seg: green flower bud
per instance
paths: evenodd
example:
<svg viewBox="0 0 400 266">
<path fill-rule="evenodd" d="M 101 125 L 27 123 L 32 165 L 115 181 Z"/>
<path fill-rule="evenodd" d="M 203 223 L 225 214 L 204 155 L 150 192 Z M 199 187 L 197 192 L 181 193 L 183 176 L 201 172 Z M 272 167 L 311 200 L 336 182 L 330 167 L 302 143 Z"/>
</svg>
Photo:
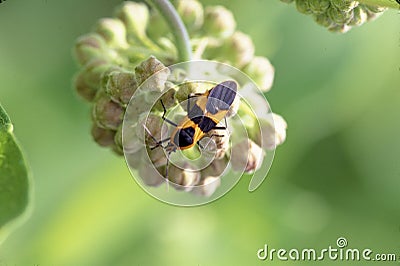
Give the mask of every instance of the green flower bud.
<svg viewBox="0 0 400 266">
<path fill-rule="evenodd" d="M 78 94 L 86 100 L 90 102 L 93 100 L 99 88 L 91 86 L 85 81 L 85 76 L 86 72 L 84 71 L 80 71 L 76 76 L 74 79 L 74 86 Z"/>
<path fill-rule="evenodd" d="M 149 19 L 149 11 L 146 5 L 142 3 L 138 3 L 129 1 L 126 1 L 117 8 L 115 12 L 115 16 L 122 20 L 126 27 L 128 33 L 131 33 L 140 38 L 146 35 L 145 34 Z"/>
<path fill-rule="evenodd" d="M 233 15 L 231 11 L 222 6 L 214 6 L 212 7 L 207 7 L 205 10 L 205 15 L 203 28 L 205 32 L 205 35 L 221 38 L 226 38 L 232 35 L 236 27 L 236 23 Z"/>
<path fill-rule="evenodd" d="M 367 21 L 368 16 L 367 14 L 362 7 L 358 6 L 353 11 L 353 17 L 351 21 L 350 20 L 349 25 L 353 26 L 357 26 L 361 25 Z"/>
<path fill-rule="evenodd" d="M 179 85 L 179 87 L 175 94 L 175 98 L 180 102 L 187 100 L 188 96 L 188 95 L 199 92 L 204 92 L 204 84 L 196 82 L 186 82 L 184 83 Z"/>
<path fill-rule="evenodd" d="M 269 150 L 274 150 L 276 147 L 284 142 L 286 138 L 286 134 L 287 124 L 285 120 L 279 115 L 272 113 L 265 117 L 259 119 L 260 127 L 260 132 L 258 132 L 255 138 L 255 142 L 260 146 L 262 142 L 262 147 Z"/>
<path fill-rule="evenodd" d="M 171 88 L 160 97 L 160 100 L 162 100 L 165 107 L 167 109 L 171 108 L 175 106 L 177 102 L 175 96 L 176 92 L 175 89 Z M 163 108 L 159 100 L 155 104 L 155 109 L 161 111 L 163 111 Z"/>
<path fill-rule="evenodd" d="M 113 152 L 118 155 L 121 156 L 125 155 L 124 154 L 123 148 L 119 146 L 115 143 L 113 143 L 113 145 L 111 147 Z"/>
<path fill-rule="evenodd" d="M 105 41 L 99 34 L 93 33 L 80 36 L 76 42 L 74 49 L 74 52 L 76 59 L 80 65 L 84 65 L 94 58 L 104 58 L 108 57 L 104 53 L 107 46 Z"/>
<path fill-rule="evenodd" d="M 343 25 L 348 23 L 352 19 L 353 13 L 348 11 L 343 11 L 336 8 L 332 6 L 333 7 L 330 7 L 327 13 L 331 20 L 337 24 L 339 25 Z"/>
<path fill-rule="evenodd" d="M 386 9 L 378 6 L 372 6 L 366 5 L 354 0 L 295 0 L 297 8 L 301 13 L 311 14 L 317 23 L 325 27 L 330 31 L 343 33 L 349 31 L 352 26 L 358 26 L 364 23 L 367 16 L 367 20 L 373 19 Z M 293 2 L 290 0 L 280 0 L 283 2 Z"/>
<path fill-rule="evenodd" d="M 376 6 L 364 5 L 362 6 L 364 10 L 367 14 L 368 18 L 368 21 L 373 20 L 382 14 L 387 8 Z"/>
<path fill-rule="evenodd" d="M 306 14 L 310 14 L 312 12 L 310 6 L 309 1 L 307 0 L 296 0 L 296 4 L 297 10 L 301 13 Z"/>
<path fill-rule="evenodd" d="M 353 9 L 359 5 L 359 3 L 358 1 L 348 0 L 330 0 L 332 5 L 332 6 L 336 7 L 336 9 L 340 10 L 340 11 L 345 13 L 349 12 Z"/>
<path fill-rule="evenodd" d="M 93 120 L 97 123 L 97 127 L 98 126 L 106 129 L 117 130 L 122 121 L 124 113 L 124 109 L 120 105 L 116 103 L 104 92 L 99 92 L 96 96 L 92 114 Z"/>
<path fill-rule="evenodd" d="M 246 139 L 241 142 L 237 144 L 232 147 L 232 154 L 231 158 L 232 168 L 235 171 L 241 171 L 244 169 L 245 173 L 250 173 L 256 171 L 261 166 L 264 156 L 264 150 L 251 140 Z"/>
<path fill-rule="evenodd" d="M 155 10 L 152 10 L 150 15 L 149 22 L 146 32 L 150 39 L 154 40 L 159 43 L 159 39 L 165 37 L 166 33 L 170 31 L 169 28 L 164 19 L 160 14 L 160 13 Z"/>
<path fill-rule="evenodd" d="M 162 91 L 170 73 L 170 70 L 166 67 L 158 60 L 154 56 L 150 56 L 147 60 L 143 61 L 140 65 L 135 68 L 136 79 L 138 84 L 142 84 L 145 81 L 150 77 L 152 78 L 149 81 L 145 83 L 148 90 L 153 91 Z"/>
<path fill-rule="evenodd" d="M 110 95 L 113 100 L 123 105 L 128 104 L 132 96 L 138 87 L 134 72 L 120 71 L 113 71 L 102 78 L 104 82 L 106 79 L 106 84 L 105 88 L 106 92 Z"/>
<path fill-rule="evenodd" d="M 328 0 L 309 0 L 309 6 L 313 14 L 321 14 L 325 13 L 328 9 L 330 5 L 330 1 Z"/>
<path fill-rule="evenodd" d="M 316 15 L 313 16 L 316 23 L 317 23 L 322 26 L 329 28 L 330 27 L 334 27 L 332 26 L 336 25 L 331 19 L 326 12 L 322 14 Z"/>
<path fill-rule="evenodd" d="M 387 11 L 387 8 L 378 6 L 368 5 L 364 5 L 364 8 L 371 12 L 376 13 L 380 13 L 385 11 L 386 9 Z"/>
<path fill-rule="evenodd" d="M 258 57 L 254 57 L 252 61 L 242 70 L 251 77 L 262 91 L 265 92 L 269 91 L 271 88 L 273 83 L 275 70 L 274 69 L 274 68 L 268 59 L 264 57 L 260 57 L 256 56 Z"/>
<path fill-rule="evenodd" d="M 123 126 L 121 123 L 118 128 L 116 132 L 115 131 L 114 140 L 115 146 L 118 151 L 122 152 L 122 156 L 123 154 L 123 147 L 122 132 Z"/>
<path fill-rule="evenodd" d="M 202 196 L 209 197 L 213 194 L 220 185 L 221 181 L 220 177 L 211 176 L 207 176 L 204 178 L 202 177 L 200 182 L 195 186 L 191 192 L 192 193 L 196 195 Z"/>
<path fill-rule="evenodd" d="M 114 137 L 116 133 L 115 131 L 98 127 L 95 123 L 94 125 L 93 123 L 91 131 L 92 136 L 96 143 L 97 143 L 101 146 L 105 147 L 112 146 L 114 143 Z"/>
<path fill-rule="evenodd" d="M 183 169 L 181 169 L 171 164 L 169 166 L 168 174 L 168 178 L 171 182 L 170 184 L 178 190 L 191 191 L 195 185 L 199 182 L 200 178 L 200 172 L 195 171 L 191 170 L 192 168 L 189 164 L 185 164 L 183 165 Z"/>
<path fill-rule="evenodd" d="M 123 48 L 123 49 L 128 47 L 128 45 L 126 37 L 126 29 L 123 23 L 119 19 L 109 18 L 102 18 L 104 19 L 100 19 L 95 27 L 95 31 L 98 33 L 105 39 L 109 46 L 116 48 Z"/>
<path fill-rule="evenodd" d="M 185 25 L 188 29 L 190 31 L 196 30 L 200 28 L 202 25 L 204 21 L 204 11 L 202 6 L 200 2 L 196 0 L 174 0 L 174 4 L 176 7 L 178 13 L 181 17 Z"/>
</svg>

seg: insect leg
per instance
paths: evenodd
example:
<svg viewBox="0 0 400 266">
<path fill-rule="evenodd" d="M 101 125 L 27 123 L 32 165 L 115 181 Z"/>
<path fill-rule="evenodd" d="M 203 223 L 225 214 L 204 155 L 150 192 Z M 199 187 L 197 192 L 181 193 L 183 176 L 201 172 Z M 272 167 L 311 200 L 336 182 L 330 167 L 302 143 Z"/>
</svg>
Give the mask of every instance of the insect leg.
<svg viewBox="0 0 400 266">
<path fill-rule="evenodd" d="M 212 129 L 221 130 L 225 130 L 228 129 L 224 126 L 220 126 L 222 127 L 215 126 L 217 127 L 213 127 Z"/>
<path fill-rule="evenodd" d="M 201 149 L 203 149 L 207 148 L 211 141 L 213 137 L 223 137 L 226 135 L 216 134 L 212 134 L 209 138 L 209 139 L 204 148 Z"/>
<path fill-rule="evenodd" d="M 224 117 L 225 125 L 226 126 L 216 126 L 212 129 L 217 129 L 218 131 L 218 129 L 222 130 L 226 130 L 227 128 L 227 124 L 226 117 Z"/>
<path fill-rule="evenodd" d="M 178 125 L 165 117 L 166 113 L 167 112 L 164 104 L 162 100 L 160 100 L 161 104 L 163 108 L 163 112 L 162 119 L 168 123 L 176 127 L 178 126 Z"/>
<path fill-rule="evenodd" d="M 147 133 L 153 140 L 156 144 L 155 146 L 150 148 L 152 150 L 153 150 L 158 147 L 161 146 L 162 148 L 162 145 L 161 144 L 171 139 L 169 138 L 167 138 L 159 141 L 152 135 L 150 131 L 146 126 L 147 125 L 143 125 L 143 126 Z"/>
<path fill-rule="evenodd" d="M 169 177 L 168 175 L 169 171 L 168 173 L 169 165 L 169 159 L 171 152 L 168 152 L 167 157 L 166 169 L 165 180 L 166 178 L 167 191 L 169 191 L 169 180 L 168 176 Z"/>
</svg>

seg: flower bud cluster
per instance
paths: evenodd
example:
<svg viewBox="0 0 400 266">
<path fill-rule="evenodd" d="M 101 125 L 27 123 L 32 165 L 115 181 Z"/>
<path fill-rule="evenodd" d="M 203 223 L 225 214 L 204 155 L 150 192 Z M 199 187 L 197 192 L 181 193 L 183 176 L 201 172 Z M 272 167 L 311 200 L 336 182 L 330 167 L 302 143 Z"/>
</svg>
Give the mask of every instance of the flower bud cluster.
<svg viewBox="0 0 400 266">
<path fill-rule="evenodd" d="M 177 86 L 171 82 L 172 76 L 180 74 L 170 72 L 166 65 L 178 63 L 176 45 L 168 26 L 156 11 L 141 3 L 125 1 L 115 9 L 114 17 L 99 19 L 92 32 L 82 36 L 77 40 L 74 49 L 76 59 L 81 68 L 74 80 L 74 86 L 78 94 L 92 105 L 92 127 L 91 131 L 93 138 L 100 146 L 109 147 L 118 154 L 125 154 L 128 164 L 136 169 L 146 185 L 157 186 L 166 181 L 159 176 L 165 176 L 167 160 L 166 154 L 163 148 L 149 149 L 155 144 L 153 138 L 143 133 L 144 126 L 155 139 L 159 140 L 169 132 L 161 117 L 162 109 L 161 103 L 156 103 L 149 116 L 144 117 L 144 111 L 155 102 L 150 102 L 151 96 L 162 91 L 167 91 L 161 97 L 166 108 L 170 108 L 187 99 L 188 94 L 205 90 L 198 83 L 187 83 Z M 172 0 L 189 33 L 195 59 L 206 59 L 228 63 L 243 71 L 265 92 L 271 88 L 275 70 L 267 58 L 254 55 L 255 48 L 250 36 L 236 30 L 236 23 L 232 12 L 223 6 L 204 6 L 197 0 Z M 260 125 L 263 137 L 268 139 L 270 146 L 261 145 L 260 137 L 255 134 L 252 140 L 242 143 L 232 148 L 229 136 L 224 130 L 213 130 L 206 135 L 213 140 L 216 150 L 214 162 L 199 172 L 192 171 L 190 163 L 184 167 L 169 166 L 169 180 L 173 187 L 180 190 L 191 191 L 196 194 L 210 196 L 220 184 L 219 177 L 227 165 L 228 156 L 233 151 L 243 149 L 249 151 L 235 153 L 244 155 L 239 158 L 232 156 L 233 164 L 247 163 L 242 167 L 247 172 L 252 172 L 257 169 L 266 149 L 273 149 L 284 141 L 286 132 L 286 123 L 280 118 L 283 122 L 279 124 L 279 129 L 275 128 L 272 119 Z M 137 117 L 138 124 L 128 132 L 124 132 L 124 144 L 122 140 L 122 122 L 132 96 L 142 84 L 141 90 L 146 92 L 135 96 L 137 104 L 129 108 L 130 114 Z M 227 117 L 235 115 L 242 104 L 236 99 L 228 113 Z M 146 152 L 152 162 L 151 166 L 142 163 Z M 140 148 L 144 140 L 148 145 L 147 149 Z M 142 83 L 151 77 L 151 81 Z"/>
<path fill-rule="evenodd" d="M 344 33 L 351 29 L 352 27 L 361 25 L 366 22 L 374 19 L 387 9 L 385 8 L 363 4 L 358 1 L 348 0 L 280 0 L 283 2 L 288 3 L 295 2 L 298 11 L 302 13 L 311 15 L 317 23 L 327 28 L 331 31 Z"/>
</svg>

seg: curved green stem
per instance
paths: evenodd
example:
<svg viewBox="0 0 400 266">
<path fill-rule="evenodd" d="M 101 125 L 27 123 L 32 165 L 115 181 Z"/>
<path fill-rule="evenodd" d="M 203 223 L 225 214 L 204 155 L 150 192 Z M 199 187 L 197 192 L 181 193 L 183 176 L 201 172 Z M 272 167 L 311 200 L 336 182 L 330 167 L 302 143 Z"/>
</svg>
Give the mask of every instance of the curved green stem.
<svg viewBox="0 0 400 266">
<path fill-rule="evenodd" d="M 174 36 L 176 43 L 178 52 L 178 56 L 180 61 L 190 61 L 192 58 L 192 51 L 189 36 L 187 31 L 179 15 L 171 3 L 167 0 L 147 0 L 148 3 L 156 8 L 162 15 L 169 26 Z"/>
<path fill-rule="evenodd" d="M 369 5 L 373 5 L 382 7 L 395 8 L 399 9 L 400 8 L 400 4 L 395 1 L 397 0 L 357 0 L 361 3 Z"/>
</svg>

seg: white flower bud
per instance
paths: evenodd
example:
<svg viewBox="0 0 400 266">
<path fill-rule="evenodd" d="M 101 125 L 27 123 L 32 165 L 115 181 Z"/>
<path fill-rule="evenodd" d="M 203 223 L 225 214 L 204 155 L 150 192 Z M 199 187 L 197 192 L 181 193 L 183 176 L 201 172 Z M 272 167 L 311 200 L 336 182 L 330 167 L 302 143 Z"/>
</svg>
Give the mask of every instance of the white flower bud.
<svg viewBox="0 0 400 266">
<path fill-rule="evenodd" d="M 166 182 L 165 178 L 163 178 L 162 174 L 165 168 L 163 167 L 157 169 L 151 164 L 142 162 L 138 165 L 139 171 L 139 175 L 140 177 L 147 186 L 153 186 L 155 187 L 160 185 L 165 182 Z M 128 158 L 127 156 L 128 164 L 130 159 L 135 163 L 138 161 L 138 158 L 133 158 L 135 155 L 130 156 L 130 154 Z"/>
<path fill-rule="evenodd" d="M 287 124 L 285 120 L 279 115 L 273 113 L 263 118 L 259 118 L 260 127 L 261 130 L 257 134 L 255 138 L 256 144 L 257 142 L 260 146 L 262 142 L 262 147 L 269 150 L 274 150 L 276 147 L 284 142 L 286 138 L 286 134 Z"/>
<path fill-rule="evenodd" d="M 199 182 L 200 178 L 200 172 L 191 170 L 192 168 L 188 163 L 183 166 L 184 170 L 177 167 L 171 164 L 169 165 L 168 174 L 168 178 L 171 182 L 171 185 L 175 187 L 178 190 L 191 191 L 195 185 Z"/>
<path fill-rule="evenodd" d="M 207 139 L 202 144 L 206 150 L 210 149 L 215 152 L 215 159 L 220 159 L 224 157 L 226 153 L 229 149 L 229 135 L 227 130 L 219 129 L 213 129 L 206 134 Z"/>
<path fill-rule="evenodd" d="M 181 17 L 185 25 L 188 29 L 190 31 L 192 31 L 198 29 L 202 26 L 204 19 L 204 11 L 202 6 L 200 2 L 196 0 L 175 0 L 174 3 L 176 7 L 178 13 Z"/>
<path fill-rule="evenodd" d="M 143 140 L 139 139 L 137 135 L 136 134 L 137 129 L 136 131 L 137 124 L 133 125 L 125 125 L 126 129 L 123 129 L 123 139 L 122 136 L 122 131 L 121 134 L 121 139 L 123 148 L 126 154 L 138 153 L 142 149 L 143 145 Z M 118 135 L 119 131 L 117 131 L 116 138 Z"/>
<path fill-rule="evenodd" d="M 263 92 L 266 92 L 270 90 L 272 86 L 274 78 L 274 74 L 275 72 L 274 68 L 270 62 L 266 57 L 257 56 L 252 59 L 252 61 L 244 68 L 244 72 L 249 75 Z"/>
<path fill-rule="evenodd" d="M 236 27 L 236 23 L 233 15 L 231 11 L 222 6 L 216 6 L 212 7 L 207 7 L 205 11 L 205 15 L 203 28 L 206 34 L 215 37 L 226 38 L 232 35 Z"/>
<path fill-rule="evenodd" d="M 159 147 L 152 150 L 150 148 L 148 149 L 147 150 L 148 153 L 151 161 L 154 166 L 155 167 L 157 168 L 163 166 L 167 164 L 167 157 L 163 148 L 161 147 Z"/>
<path fill-rule="evenodd" d="M 227 40 L 223 46 L 223 48 L 225 51 L 226 58 L 230 60 L 236 67 L 240 68 L 249 63 L 253 58 L 255 49 L 252 40 L 248 35 L 241 32 L 237 31 Z"/>
<path fill-rule="evenodd" d="M 194 187 L 192 191 L 190 191 L 194 194 L 202 196 L 209 197 L 213 194 L 220 185 L 221 184 L 221 180 L 220 177 L 211 176 L 207 176 L 207 177 L 201 179 L 200 183 Z"/>
<path fill-rule="evenodd" d="M 235 171 L 245 171 L 246 173 L 250 173 L 256 171 L 261 166 L 264 156 L 264 150 L 251 140 L 246 139 L 241 142 L 237 144 L 232 147 L 232 152 L 231 159 L 232 169 Z"/>
<path fill-rule="evenodd" d="M 201 175 L 203 180 L 204 179 L 203 177 L 213 176 L 214 177 L 220 177 L 223 173 L 228 165 L 228 162 L 226 158 L 222 158 L 224 159 L 215 159 L 211 164 L 201 171 Z"/>
</svg>

